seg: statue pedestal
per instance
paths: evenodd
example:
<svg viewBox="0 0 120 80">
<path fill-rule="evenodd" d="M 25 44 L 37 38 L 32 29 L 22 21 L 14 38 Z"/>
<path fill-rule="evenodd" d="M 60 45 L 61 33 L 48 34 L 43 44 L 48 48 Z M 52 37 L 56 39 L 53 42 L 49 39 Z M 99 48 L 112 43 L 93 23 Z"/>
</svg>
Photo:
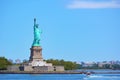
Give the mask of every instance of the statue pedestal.
<svg viewBox="0 0 120 80">
<path fill-rule="evenodd" d="M 29 58 L 30 62 L 33 61 L 43 61 L 42 54 L 42 48 L 39 46 L 33 46 L 29 49 L 31 50 L 30 60 Z"/>
<path fill-rule="evenodd" d="M 50 63 L 45 63 L 47 62 L 43 61 L 42 54 L 42 48 L 39 46 L 33 46 L 30 48 L 31 52 L 30 58 L 29 62 L 30 60 L 29 65 L 34 66 L 52 66 L 52 64 Z"/>
</svg>

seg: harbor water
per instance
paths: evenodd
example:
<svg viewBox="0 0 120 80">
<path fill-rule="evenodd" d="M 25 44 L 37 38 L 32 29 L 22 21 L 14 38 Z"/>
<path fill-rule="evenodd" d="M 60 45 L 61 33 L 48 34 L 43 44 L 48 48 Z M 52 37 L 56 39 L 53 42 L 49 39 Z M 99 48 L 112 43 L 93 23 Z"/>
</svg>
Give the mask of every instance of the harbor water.
<svg viewBox="0 0 120 80">
<path fill-rule="evenodd" d="M 109 73 L 111 74 L 93 74 L 89 75 L 83 74 L 0 74 L 0 80 L 120 80 L 120 74 L 115 73 L 117 74 L 113 74 Z M 91 70 L 95 72 L 95 71 L 98 72 L 102 72 L 100 71 L 104 72 L 109 71 L 107 72 L 111 71 L 110 72 L 112 71 L 110 70 Z M 120 70 L 115 70 L 113 71 L 112 72 L 119 72 Z M 92 71 L 90 70 L 89 70 L 87 71 Z"/>
<path fill-rule="evenodd" d="M 120 80 L 120 74 L 93 74 L 88 76 L 84 74 L 0 74 L 0 80 Z"/>
</svg>

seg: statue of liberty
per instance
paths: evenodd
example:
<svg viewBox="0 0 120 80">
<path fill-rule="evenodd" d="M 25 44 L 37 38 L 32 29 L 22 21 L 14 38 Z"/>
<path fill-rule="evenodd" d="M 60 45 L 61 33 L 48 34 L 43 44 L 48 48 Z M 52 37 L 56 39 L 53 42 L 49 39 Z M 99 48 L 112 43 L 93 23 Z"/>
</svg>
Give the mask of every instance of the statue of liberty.
<svg viewBox="0 0 120 80">
<path fill-rule="evenodd" d="M 41 36 L 42 30 L 40 29 L 39 31 L 38 24 L 36 24 L 36 19 L 34 17 L 34 40 L 32 46 L 41 46 L 40 42 L 41 38 Z"/>
</svg>

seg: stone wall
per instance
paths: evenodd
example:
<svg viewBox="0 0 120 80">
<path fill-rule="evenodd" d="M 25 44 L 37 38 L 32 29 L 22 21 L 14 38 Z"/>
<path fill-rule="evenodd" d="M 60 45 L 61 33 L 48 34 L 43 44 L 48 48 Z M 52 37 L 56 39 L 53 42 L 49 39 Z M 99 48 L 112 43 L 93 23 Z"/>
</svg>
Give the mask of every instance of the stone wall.
<svg viewBox="0 0 120 80">
<path fill-rule="evenodd" d="M 52 66 L 54 67 L 54 71 L 64 71 L 64 66 Z"/>
<path fill-rule="evenodd" d="M 33 67 L 31 66 L 24 66 L 24 71 L 33 71 Z"/>
<path fill-rule="evenodd" d="M 33 69 L 35 71 L 43 71 L 41 72 L 48 71 L 53 71 L 53 67 L 51 66 L 34 66 Z"/>
<path fill-rule="evenodd" d="M 19 66 L 17 65 L 11 65 L 13 66 L 8 66 L 7 69 L 9 71 L 20 71 L 19 68 Z"/>
<path fill-rule="evenodd" d="M 64 71 L 64 66 L 33 66 L 35 67 L 29 66 L 20 66 L 20 71 L 31 71 L 40 72 L 53 71 Z"/>
</svg>

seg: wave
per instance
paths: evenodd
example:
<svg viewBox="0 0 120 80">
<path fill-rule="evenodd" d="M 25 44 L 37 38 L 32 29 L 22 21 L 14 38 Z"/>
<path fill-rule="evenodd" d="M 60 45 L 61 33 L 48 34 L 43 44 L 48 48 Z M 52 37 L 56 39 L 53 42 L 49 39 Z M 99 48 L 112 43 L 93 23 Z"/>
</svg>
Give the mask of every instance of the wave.
<svg viewBox="0 0 120 80">
<path fill-rule="evenodd" d="M 104 75 L 90 75 L 88 76 L 87 76 L 83 79 L 86 80 L 98 78 L 101 79 L 120 79 L 120 76 L 112 76 L 108 75 L 110 76 Z"/>
<path fill-rule="evenodd" d="M 91 75 L 87 77 L 92 78 L 100 78 L 105 76 L 103 76 L 95 75 Z"/>
</svg>

